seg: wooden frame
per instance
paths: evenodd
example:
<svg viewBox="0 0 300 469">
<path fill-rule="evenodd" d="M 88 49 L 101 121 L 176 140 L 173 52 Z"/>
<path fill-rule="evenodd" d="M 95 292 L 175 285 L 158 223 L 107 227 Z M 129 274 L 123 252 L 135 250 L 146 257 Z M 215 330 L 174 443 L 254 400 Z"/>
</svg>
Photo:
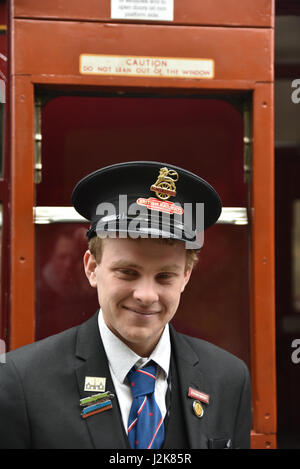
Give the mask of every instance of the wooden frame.
<svg viewBox="0 0 300 469">
<path fill-rule="evenodd" d="M 226 0 L 228 10 L 222 1 L 221 15 L 218 0 L 207 2 L 205 9 L 199 9 L 197 0 L 187 0 L 185 12 L 175 0 L 175 24 L 130 24 L 126 22 L 112 22 L 109 18 L 108 1 L 96 11 L 96 2 L 91 0 L 84 3 L 84 13 L 80 1 L 72 2 L 72 12 L 66 8 L 63 13 L 58 8 L 58 2 L 32 0 L 25 2 L 15 0 L 11 8 L 11 138 L 11 286 L 10 345 L 12 349 L 33 341 L 35 320 L 34 305 L 34 233 L 33 216 L 34 194 L 34 95 L 36 86 L 64 89 L 72 87 L 83 90 L 101 89 L 106 90 L 192 90 L 196 92 L 232 93 L 237 91 L 252 93 L 253 135 L 253 172 L 252 176 L 250 210 L 252 228 L 250 301 L 251 319 L 251 371 L 253 387 L 253 419 L 252 448 L 276 448 L 276 377 L 275 352 L 274 219 L 273 112 L 273 20 L 274 10 L 272 1 L 248 0 L 250 10 L 238 8 L 236 2 Z M 79 57 L 81 53 L 178 57 L 214 58 L 216 67 L 215 77 L 211 80 L 142 77 L 86 76 L 79 74 Z"/>
</svg>

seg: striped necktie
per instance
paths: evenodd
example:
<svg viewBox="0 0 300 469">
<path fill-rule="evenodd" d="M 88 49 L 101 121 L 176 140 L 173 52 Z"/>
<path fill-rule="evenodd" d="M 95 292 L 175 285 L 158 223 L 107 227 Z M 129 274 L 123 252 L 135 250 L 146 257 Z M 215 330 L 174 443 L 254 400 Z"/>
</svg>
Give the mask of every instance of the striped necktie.
<svg viewBox="0 0 300 469">
<path fill-rule="evenodd" d="M 141 369 L 135 369 L 135 366 L 129 371 L 128 376 L 129 381 L 133 397 L 133 400 L 129 416 L 128 425 L 128 437 L 131 448 L 136 449 L 160 449 L 164 440 L 164 427 L 162 415 L 155 399 L 154 393 L 156 378 L 156 364 L 152 363 Z"/>
</svg>

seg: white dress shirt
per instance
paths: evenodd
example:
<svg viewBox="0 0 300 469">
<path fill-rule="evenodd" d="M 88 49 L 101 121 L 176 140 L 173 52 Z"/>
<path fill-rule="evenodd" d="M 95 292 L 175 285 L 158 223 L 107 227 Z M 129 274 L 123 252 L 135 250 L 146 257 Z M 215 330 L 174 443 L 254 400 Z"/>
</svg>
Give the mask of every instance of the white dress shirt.
<svg viewBox="0 0 300 469">
<path fill-rule="evenodd" d="M 98 319 L 99 329 L 101 337 L 108 360 L 109 367 L 120 407 L 123 423 L 127 434 L 128 419 L 132 402 L 132 393 L 128 382 L 127 375 L 130 369 L 135 365 L 139 368 L 143 367 L 148 361 L 153 360 L 158 366 L 155 387 L 155 399 L 161 411 L 163 419 L 166 414 L 166 394 L 168 386 L 168 378 L 170 363 L 171 348 L 168 323 L 166 326 L 156 347 L 148 358 L 141 357 L 134 352 L 114 334 L 110 331 L 105 322 L 100 308 Z"/>
</svg>

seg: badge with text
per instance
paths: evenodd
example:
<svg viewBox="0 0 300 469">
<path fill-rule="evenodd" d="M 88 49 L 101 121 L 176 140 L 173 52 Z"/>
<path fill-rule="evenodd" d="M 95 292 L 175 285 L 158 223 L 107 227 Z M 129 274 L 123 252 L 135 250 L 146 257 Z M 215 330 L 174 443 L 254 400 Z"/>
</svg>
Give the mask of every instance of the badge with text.
<svg viewBox="0 0 300 469">
<path fill-rule="evenodd" d="M 210 396 L 207 394 L 193 388 L 189 387 L 188 394 L 188 396 L 192 398 L 202 402 L 206 404 L 209 404 Z"/>
<path fill-rule="evenodd" d="M 84 391 L 91 392 L 91 391 L 96 392 L 105 392 L 106 380 L 106 378 L 104 377 L 94 377 L 86 376 L 85 379 Z"/>
<path fill-rule="evenodd" d="M 144 206 L 148 209 L 151 210 L 158 211 L 171 214 L 177 214 L 182 215 L 183 213 L 183 209 L 179 206 L 172 202 L 159 200 L 153 197 L 148 198 L 148 199 L 139 197 L 141 198 L 137 199 L 137 204 Z"/>
</svg>

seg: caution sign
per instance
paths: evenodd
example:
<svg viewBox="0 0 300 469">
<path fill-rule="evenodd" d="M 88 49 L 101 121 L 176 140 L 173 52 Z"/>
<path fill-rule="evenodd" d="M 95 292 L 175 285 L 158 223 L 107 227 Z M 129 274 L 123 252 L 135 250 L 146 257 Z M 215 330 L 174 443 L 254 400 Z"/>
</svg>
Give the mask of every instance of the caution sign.
<svg viewBox="0 0 300 469">
<path fill-rule="evenodd" d="M 81 54 L 80 59 L 80 73 L 86 75 L 111 75 L 141 77 L 183 78 L 210 79 L 214 78 L 214 59 L 188 58 L 173 58 L 157 57 L 135 56 L 99 55 L 89 54 Z"/>
</svg>

